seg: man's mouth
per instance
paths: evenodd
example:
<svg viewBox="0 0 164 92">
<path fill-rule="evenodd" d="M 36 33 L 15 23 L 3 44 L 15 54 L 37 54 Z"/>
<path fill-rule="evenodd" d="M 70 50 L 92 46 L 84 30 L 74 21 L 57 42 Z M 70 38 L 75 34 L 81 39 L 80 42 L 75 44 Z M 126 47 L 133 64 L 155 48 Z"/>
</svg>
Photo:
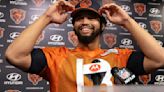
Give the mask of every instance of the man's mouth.
<svg viewBox="0 0 164 92">
<path fill-rule="evenodd" d="M 85 34 L 89 33 L 94 30 L 94 27 L 90 25 L 86 25 L 84 26 L 80 26 L 80 28 L 79 28 L 82 33 Z"/>
</svg>

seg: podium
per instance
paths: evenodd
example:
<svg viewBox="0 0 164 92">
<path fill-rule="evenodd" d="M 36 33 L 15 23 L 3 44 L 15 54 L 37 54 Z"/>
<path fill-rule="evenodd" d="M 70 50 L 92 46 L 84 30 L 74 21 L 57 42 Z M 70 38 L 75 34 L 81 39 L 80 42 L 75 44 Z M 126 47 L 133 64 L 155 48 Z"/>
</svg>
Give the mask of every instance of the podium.
<svg viewBox="0 0 164 92">
<path fill-rule="evenodd" d="M 141 85 L 128 85 L 124 86 L 125 85 L 121 86 L 110 86 L 106 87 L 104 86 L 100 87 L 102 86 L 87 87 L 83 87 L 83 91 L 81 92 L 164 92 L 164 86 L 156 85 L 145 85 L 147 86 Z"/>
</svg>

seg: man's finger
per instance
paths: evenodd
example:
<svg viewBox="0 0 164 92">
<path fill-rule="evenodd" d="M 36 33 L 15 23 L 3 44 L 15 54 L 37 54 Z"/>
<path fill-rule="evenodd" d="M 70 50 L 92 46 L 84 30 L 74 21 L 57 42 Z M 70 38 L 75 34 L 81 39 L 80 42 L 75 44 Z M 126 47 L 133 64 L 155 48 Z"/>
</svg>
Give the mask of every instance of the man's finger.
<svg viewBox="0 0 164 92">
<path fill-rule="evenodd" d="M 73 6 L 70 2 L 64 1 L 62 1 L 58 4 L 61 5 L 64 10 L 69 11 L 73 11 L 74 9 L 74 4 Z"/>
<path fill-rule="evenodd" d="M 104 13 L 106 12 L 104 11 L 109 9 L 107 7 L 103 7 L 99 9 L 99 13 L 102 15 Z"/>
</svg>

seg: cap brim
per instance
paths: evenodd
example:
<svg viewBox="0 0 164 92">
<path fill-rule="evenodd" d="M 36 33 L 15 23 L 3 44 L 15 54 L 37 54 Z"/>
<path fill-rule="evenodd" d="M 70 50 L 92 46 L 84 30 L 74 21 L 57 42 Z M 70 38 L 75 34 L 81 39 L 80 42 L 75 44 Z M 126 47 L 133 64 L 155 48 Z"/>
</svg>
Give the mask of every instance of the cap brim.
<svg viewBox="0 0 164 92">
<path fill-rule="evenodd" d="M 71 14 L 71 17 L 75 17 L 80 13 L 84 11 L 87 11 L 88 13 L 91 12 L 92 12 L 98 15 L 99 16 L 101 16 L 97 11 L 92 8 L 79 8 L 75 9 Z M 88 11 L 89 11 L 90 12 L 88 12 Z"/>
<path fill-rule="evenodd" d="M 101 22 L 105 24 L 107 23 L 106 19 L 104 18 L 106 17 L 104 17 L 98 13 L 95 9 L 91 8 L 78 8 L 76 9 L 71 13 L 71 17 L 73 18 L 72 22 L 73 24 L 75 20 L 73 19 L 79 16 L 79 14 L 81 14 L 83 12 L 89 12 L 87 14 L 93 13 L 91 14 L 99 17 Z"/>
</svg>

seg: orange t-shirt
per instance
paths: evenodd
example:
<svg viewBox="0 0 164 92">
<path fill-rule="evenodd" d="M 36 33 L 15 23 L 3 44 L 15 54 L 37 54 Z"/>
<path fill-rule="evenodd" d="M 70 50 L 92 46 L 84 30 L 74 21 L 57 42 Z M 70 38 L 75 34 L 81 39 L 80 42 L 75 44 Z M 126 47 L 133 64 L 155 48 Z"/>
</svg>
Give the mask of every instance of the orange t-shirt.
<svg viewBox="0 0 164 92">
<path fill-rule="evenodd" d="M 93 51 L 85 51 L 79 48 L 73 49 L 69 49 L 65 47 L 47 47 L 49 48 L 44 48 L 42 49 L 44 53 L 47 60 L 47 66 L 45 70 L 42 74 L 44 74 L 44 78 L 49 80 L 50 84 L 50 91 L 53 92 L 77 92 L 77 86 L 76 79 L 80 76 L 76 76 L 76 69 L 77 71 L 76 63 L 78 58 L 82 59 L 84 65 L 92 63 L 92 61 L 96 59 L 100 59 L 104 60 L 108 62 L 111 68 L 116 66 L 122 68 L 120 67 L 125 67 L 129 57 L 132 52 L 132 50 L 125 49 L 121 49 L 109 50 L 97 49 Z M 91 79 L 89 79 L 85 74 L 84 76 L 84 85 L 87 86 L 93 86 L 93 83 Z M 113 79 L 112 78 L 108 80 L 111 80 L 113 83 Z M 116 51 L 118 52 L 115 52 Z"/>
</svg>

